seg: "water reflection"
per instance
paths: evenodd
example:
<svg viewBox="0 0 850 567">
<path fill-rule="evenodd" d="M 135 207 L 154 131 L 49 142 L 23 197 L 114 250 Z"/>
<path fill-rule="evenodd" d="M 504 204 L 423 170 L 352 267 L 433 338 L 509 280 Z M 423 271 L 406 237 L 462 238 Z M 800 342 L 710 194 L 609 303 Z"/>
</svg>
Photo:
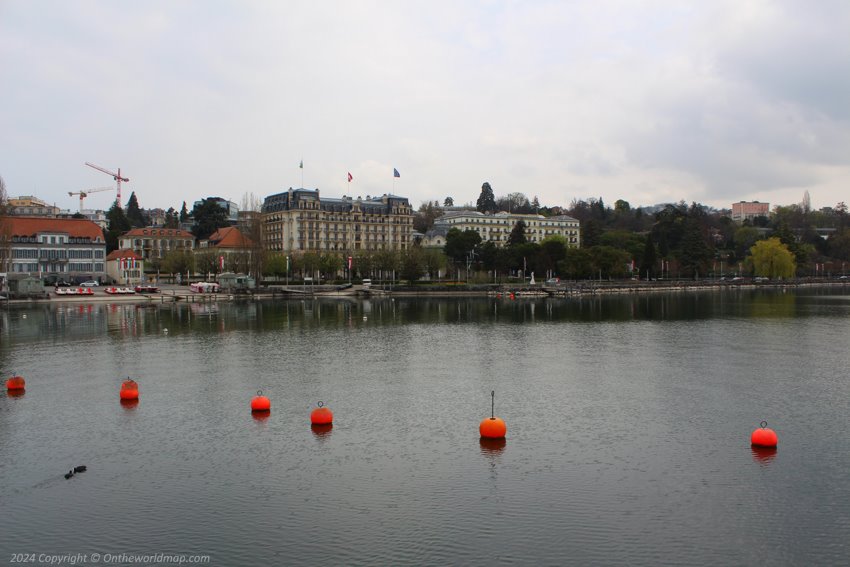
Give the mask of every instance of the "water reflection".
<svg viewBox="0 0 850 567">
<path fill-rule="evenodd" d="M 124 409 L 129 410 L 133 410 L 137 407 L 139 403 L 139 398 L 135 399 L 121 399 L 120 404 Z"/>
<path fill-rule="evenodd" d="M 773 461 L 777 454 L 777 447 L 765 447 L 751 446 L 753 460 L 763 466 L 768 466 Z"/>
<path fill-rule="evenodd" d="M 483 437 L 479 439 L 481 454 L 491 457 L 500 455 L 505 449 L 507 442 L 506 438 L 495 439 Z"/>
<path fill-rule="evenodd" d="M 325 441 L 330 437 L 332 432 L 333 424 L 311 424 L 311 430 L 314 436 L 318 439 Z"/>
<path fill-rule="evenodd" d="M 16 390 L 7 390 L 7 396 L 13 398 L 17 398 L 22 397 L 24 396 L 26 391 L 23 389 L 18 389 Z"/>
<path fill-rule="evenodd" d="M 253 410 L 251 413 L 252 417 L 255 421 L 262 422 L 266 421 L 270 416 L 271 413 L 270 410 L 263 411 L 261 410 Z"/>
</svg>

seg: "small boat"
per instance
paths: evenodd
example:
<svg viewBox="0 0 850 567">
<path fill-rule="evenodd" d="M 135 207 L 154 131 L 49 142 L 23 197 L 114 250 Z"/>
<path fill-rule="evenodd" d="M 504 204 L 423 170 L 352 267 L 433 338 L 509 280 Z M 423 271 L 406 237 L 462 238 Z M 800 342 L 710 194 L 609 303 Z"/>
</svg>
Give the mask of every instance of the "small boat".
<svg viewBox="0 0 850 567">
<path fill-rule="evenodd" d="M 141 284 L 134 287 L 135 293 L 158 293 L 160 289 L 156 286 L 144 284 Z"/>
<path fill-rule="evenodd" d="M 197 293 L 217 293 L 220 291 L 220 287 L 218 283 L 212 282 L 198 282 L 190 284 L 190 291 Z"/>
<path fill-rule="evenodd" d="M 129 288 L 123 287 L 109 287 L 104 289 L 104 293 L 115 295 L 123 295 L 134 294 L 135 292 L 134 290 Z"/>
</svg>

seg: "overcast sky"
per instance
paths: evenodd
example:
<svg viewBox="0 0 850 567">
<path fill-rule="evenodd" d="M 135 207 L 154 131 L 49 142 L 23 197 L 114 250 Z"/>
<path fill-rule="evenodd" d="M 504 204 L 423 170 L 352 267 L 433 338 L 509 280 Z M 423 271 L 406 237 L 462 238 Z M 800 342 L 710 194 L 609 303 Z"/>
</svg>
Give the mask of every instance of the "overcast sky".
<svg viewBox="0 0 850 567">
<path fill-rule="evenodd" d="M 451 196 L 457 204 L 475 201 L 485 180 L 498 196 L 520 191 L 544 204 L 568 206 L 572 200 L 601 196 L 610 206 L 620 197 L 635 206 L 682 200 L 726 208 L 739 199 L 767 201 L 772 205 L 798 203 L 807 189 L 816 208 L 850 200 L 850 2 L 845 0 L 777 1 L 440 1 L 257 2 L 183 1 L 82 1 L 0 0 L 0 171 L 10 196 L 31 195 L 76 211 L 79 201 L 67 192 L 113 185 L 112 178 L 84 165 L 87 160 L 130 177 L 122 198 L 135 191 L 142 207 L 176 207 L 210 195 L 240 201 L 247 192 L 260 198 L 298 186 L 318 187 L 323 196 L 399 194 L 414 205 Z M 87 198 L 86 207 L 109 208 L 115 193 L 101 192 Z"/>
</svg>

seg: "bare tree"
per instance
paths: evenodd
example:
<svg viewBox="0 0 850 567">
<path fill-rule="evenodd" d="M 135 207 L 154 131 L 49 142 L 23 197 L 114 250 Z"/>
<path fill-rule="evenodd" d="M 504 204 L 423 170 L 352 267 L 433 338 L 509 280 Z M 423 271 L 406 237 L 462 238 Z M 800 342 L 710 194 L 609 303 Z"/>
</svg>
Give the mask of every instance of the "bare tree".
<svg viewBox="0 0 850 567">
<path fill-rule="evenodd" d="M 248 241 L 248 259 L 246 271 L 259 282 L 262 277 L 265 256 L 264 251 L 262 219 L 262 200 L 253 193 L 246 193 L 242 198 L 240 211 L 239 230 Z"/>
<path fill-rule="evenodd" d="M 7 218 L 8 210 L 8 197 L 5 182 L 0 175 L 0 272 L 8 272 L 9 265 L 11 258 L 11 225 Z"/>
</svg>

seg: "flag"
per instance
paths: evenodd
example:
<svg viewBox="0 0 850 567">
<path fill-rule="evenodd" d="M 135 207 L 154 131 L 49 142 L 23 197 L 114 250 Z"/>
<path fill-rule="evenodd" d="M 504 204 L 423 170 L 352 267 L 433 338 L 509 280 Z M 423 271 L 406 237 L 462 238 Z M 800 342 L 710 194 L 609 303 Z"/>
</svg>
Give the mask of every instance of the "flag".
<svg viewBox="0 0 850 567">
<path fill-rule="evenodd" d="M 348 182 L 350 183 L 353 179 L 352 173 L 348 172 Z"/>
<path fill-rule="evenodd" d="M 352 267 L 352 256 L 348 256 L 348 270 L 350 271 Z"/>
<path fill-rule="evenodd" d="M 399 172 L 395 167 L 393 170 L 393 177 L 398 178 L 400 178 L 400 174 Z"/>
<path fill-rule="evenodd" d="M 303 169 L 303 159 L 300 161 L 299 168 Z"/>
<path fill-rule="evenodd" d="M 224 270 L 224 256 L 219 256 L 219 263 L 220 269 Z"/>
</svg>

